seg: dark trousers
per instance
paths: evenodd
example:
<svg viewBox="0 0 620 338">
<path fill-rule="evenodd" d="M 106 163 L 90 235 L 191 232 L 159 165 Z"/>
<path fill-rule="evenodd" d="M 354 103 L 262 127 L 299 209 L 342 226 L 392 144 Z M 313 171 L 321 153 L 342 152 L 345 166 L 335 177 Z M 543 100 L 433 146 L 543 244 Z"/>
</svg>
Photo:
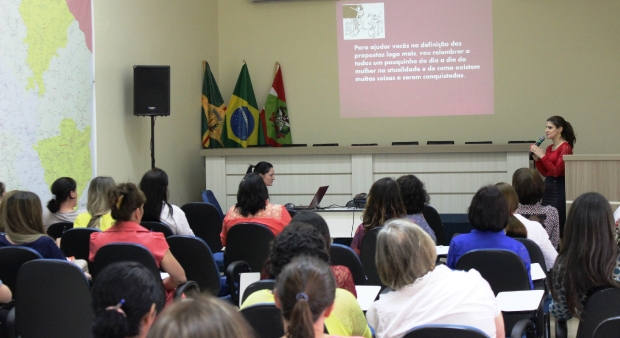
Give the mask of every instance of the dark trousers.
<svg viewBox="0 0 620 338">
<path fill-rule="evenodd" d="M 559 222 L 560 238 L 563 238 L 564 226 L 566 218 L 566 205 L 565 182 L 565 177 L 549 177 L 549 176 L 545 178 L 545 191 L 542 200 L 542 205 L 550 205 L 554 207 L 558 210 L 559 216 Z"/>
</svg>

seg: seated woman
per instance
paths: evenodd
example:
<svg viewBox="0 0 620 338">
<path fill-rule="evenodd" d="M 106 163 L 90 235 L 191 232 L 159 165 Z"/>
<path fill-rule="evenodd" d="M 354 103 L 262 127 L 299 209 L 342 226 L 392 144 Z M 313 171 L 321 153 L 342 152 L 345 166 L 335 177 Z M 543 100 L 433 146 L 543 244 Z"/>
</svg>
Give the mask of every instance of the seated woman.
<svg viewBox="0 0 620 338">
<path fill-rule="evenodd" d="M 574 316 L 582 320 L 584 314 L 584 307 L 587 295 L 595 289 L 603 287 L 620 287 L 620 257 L 619 250 L 614 237 L 614 221 L 610 204 L 603 196 L 597 193 L 591 192 L 582 195 L 575 199 L 570 208 L 566 221 L 563 242 L 553 270 L 553 282 L 551 286 L 551 291 L 553 299 L 549 308 L 551 314 L 558 319 L 568 320 Z"/>
<path fill-rule="evenodd" d="M 509 218 L 508 203 L 500 191 L 496 188 L 492 186 L 486 186 L 479 189 L 472 199 L 471 204 L 468 210 L 468 217 L 471 224 L 474 229 L 469 233 L 459 235 L 453 238 L 450 244 L 446 265 L 453 270 L 461 256 L 470 251 L 478 249 L 500 249 L 512 251 L 518 255 L 524 262 L 530 282 L 530 286 L 533 290 L 533 285 L 530 272 L 530 258 L 526 248 L 523 244 L 507 236 L 503 230 L 508 224 Z"/>
<path fill-rule="evenodd" d="M 253 330 L 236 308 L 217 298 L 213 297 L 204 296 L 194 299 L 187 299 L 181 302 L 176 302 L 167 308 L 160 314 L 148 333 L 148 338 L 193 338 L 198 337 L 221 338 L 237 337 L 242 338 L 251 338 L 255 337 Z"/>
<path fill-rule="evenodd" d="M 283 232 L 275 238 L 270 256 L 265 264 L 265 270 L 263 274 L 268 278 L 278 278 L 284 267 L 296 257 L 303 255 L 314 257 L 328 263 L 329 255 L 326 250 L 324 240 L 317 230 L 307 224 L 295 222 L 285 228 Z M 330 334 L 345 336 L 363 336 L 367 338 L 371 338 L 371 332 L 367 324 L 362 311 L 356 299 L 349 291 L 337 288 L 335 295 L 334 308 L 330 315 L 325 321 L 325 326 Z M 242 308 L 259 303 L 274 302 L 274 296 L 271 290 L 260 290 L 251 294 L 242 305 Z"/>
<path fill-rule="evenodd" d="M 45 231 L 52 224 L 60 222 L 69 222 L 73 223 L 79 212 L 75 210 L 77 203 L 77 185 L 75 180 L 69 177 L 60 177 L 51 186 L 52 199 L 48 202 L 46 211 L 43 216 L 43 224 Z"/>
<path fill-rule="evenodd" d="M 223 221 L 223 227 L 220 235 L 223 246 L 226 246 L 226 240 L 227 234 L 231 227 L 237 224 L 247 222 L 253 222 L 260 223 L 266 226 L 277 236 L 291 220 L 290 214 L 284 206 L 269 203 L 269 197 L 267 189 L 262 177 L 254 172 L 246 175 L 239 185 L 237 196 L 237 202 L 234 206 L 230 208 Z"/>
<path fill-rule="evenodd" d="M 559 247 L 560 240 L 559 221 L 559 217 L 557 209 L 552 206 L 542 206 L 541 201 L 544 193 L 545 185 L 540 175 L 536 170 L 527 168 L 520 168 L 513 173 L 512 180 L 512 185 L 516 192 L 519 198 L 519 205 L 515 213 L 521 215 L 529 219 L 536 218 L 531 220 L 539 221 L 548 234 L 551 242 L 555 248 Z"/>
<path fill-rule="evenodd" d="M 327 263 L 316 258 L 308 256 L 299 256 L 286 266 L 277 278 L 274 290 L 274 295 L 276 307 L 280 308 L 283 318 L 285 334 L 284 338 L 299 338 L 314 337 L 335 338 L 339 336 L 324 334 L 324 325 L 326 318 L 330 317 L 335 305 L 336 286 L 334 278 Z"/>
<path fill-rule="evenodd" d="M 150 221 L 161 222 L 169 226 L 174 235 L 195 235 L 190 227 L 184 212 L 178 206 L 168 203 L 168 175 L 164 170 L 157 168 L 153 168 L 144 174 L 140 182 L 140 188 L 144 193 L 146 197 L 146 202 L 144 206 L 144 212 L 143 221 Z"/>
<path fill-rule="evenodd" d="M 506 234 L 510 237 L 516 237 L 527 238 L 531 240 L 539 246 L 545 259 L 545 265 L 548 270 L 552 269 L 557 257 L 557 252 L 550 241 L 549 236 L 540 223 L 529 220 L 515 212 L 518 207 L 518 197 L 513 187 L 506 183 L 502 182 L 495 185 L 495 186 L 504 196 L 508 203 L 510 216 L 508 225 L 505 230 Z"/>
<path fill-rule="evenodd" d="M 61 251 L 53 239 L 47 236 L 43 227 L 41 202 L 38 196 L 32 192 L 24 191 L 12 191 L 7 193 L 3 201 L 0 205 L 0 230 L 6 233 L 0 233 L 0 247 L 9 246 L 22 246 L 30 248 L 38 252 L 43 258 L 52 259 L 66 259 L 64 254 Z"/>
<path fill-rule="evenodd" d="M 355 233 L 350 247 L 360 256 L 362 243 L 365 233 L 376 227 L 381 227 L 388 220 L 394 218 L 404 218 L 406 215 L 406 209 L 403 203 L 398 185 L 394 179 L 390 178 L 384 178 L 377 180 L 371 187 L 367 199 L 365 208 L 362 215 L 362 224 L 359 225 Z"/>
<path fill-rule="evenodd" d="M 380 299 L 374 302 L 366 313 L 368 322 L 375 330 L 376 336 L 382 338 L 401 337 L 409 330 L 417 326 L 428 324 L 450 324 L 471 326 L 481 330 L 491 337 L 504 338 L 503 318 L 492 291 L 489 285 L 476 270 L 465 271 L 451 270 L 444 265 L 435 266 L 436 254 L 435 244 L 427 233 L 407 219 L 389 220 L 378 234 L 376 246 L 377 269 L 381 281 L 396 291 L 380 295 Z"/>
<path fill-rule="evenodd" d="M 275 179 L 274 169 L 271 163 L 262 161 L 254 165 L 250 165 L 247 170 L 246 174 L 254 173 L 258 174 L 262 177 L 264 182 L 266 186 L 272 186 Z"/>
<path fill-rule="evenodd" d="M 165 301 L 164 292 L 161 281 L 156 279 L 151 272 L 141 264 L 133 262 L 121 262 L 109 265 L 101 271 L 92 288 L 92 294 L 95 317 L 93 323 L 93 336 L 97 338 L 120 337 L 145 337 L 157 315 L 163 308 Z"/>
<path fill-rule="evenodd" d="M 322 216 L 315 212 L 309 211 L 302 211 L 293 217 L 292 222 L 299 222 L 311 225 L 313 227 L 321 234 L 325 241 L 326 247 L 326 252 L 330 253 L 331 238 L 329 228 Z M 347 290 L 357 297 L 357 293 L 356 291 L 352 273 L 348 267 L 341 265 L 331 265 L 331 269 L 336 279 L 336 283 L 337 287 Z"/>
<path fill-rule="evenodd" d="M 397 183 L 401 192 L 401 196 L 407 212 L 406 218 L 411 220 L 428 233 L 435 242 L 437 242 L 435 234 L 424 217 L 423 213 L 424 206 L 431 200 L 424 187 L 424 183 L 418 179 L 415 175 L 404 175 L 397 179 Z"/>
<path fill-rule="evenodd" d="M 164 287 L 168 293 L 167 300 L 172 301 L 173 292 L 179 284 L 186 282 L 185 272 L 171 252 L 163 234 L 158 232 L 153 232 L 139 225 L 143 214 L 143 207 L 145 200 L 144 194 L 132 183 L 123 183 L 109 189 L 108 201 L 112 217 L 118 221 L 110 228 L 103 232 L 91 233 L 90 240 L 89 260 L 92 262 L 98 250 L 106 244 L 117 242 L 124 242 L 140 244 L 144 246 L 151 252 L 157 265 L 171 276 L 163 280 Z"/>
<path fill-rule="evenodd" d="M 78 228 L 81 227 L 96 228 L 104 231 L 110 228 L 114 224 L 115 220 L 112 218 L 108 204 L 108 190 L 115 185 L 115 181 L 110 177 L 99 176 L 92 179 L 89 186 L 88 193 L 87 212 L 81 213 L 77 216 L 74 222 L 74 227 Z"/>
</svg>

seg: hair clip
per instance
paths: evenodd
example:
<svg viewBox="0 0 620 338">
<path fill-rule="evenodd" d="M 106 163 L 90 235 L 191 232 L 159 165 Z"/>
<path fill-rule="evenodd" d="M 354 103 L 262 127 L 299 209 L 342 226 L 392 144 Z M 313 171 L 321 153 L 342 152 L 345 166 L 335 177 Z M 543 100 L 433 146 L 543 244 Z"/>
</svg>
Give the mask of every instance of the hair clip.
<svg viewBox="0 0 620 338">
<path fill-rule="evenodd" d="M 121 314 L 125 317 L 127 317 L 125 313 L 121 307 L 125 302 L 124 298 L 123 300 L 122 298 L 116 306 L 110 306 L 105 308 L 106 311 L 115 311 Z"/>
<path fill-rule="evenodd" d="M 302 300 L 307 302 L 309 299 L 308 295 L 303 292 L 298 292 L 296 296 L 296 300 L 298 301 Z"/>
<path fill-rule="evenodd" d="M 121 195 L 116 203 L 117 210 L 118 209 L 120 209 L 124 196 L 125 195 Z"/>
</svg>

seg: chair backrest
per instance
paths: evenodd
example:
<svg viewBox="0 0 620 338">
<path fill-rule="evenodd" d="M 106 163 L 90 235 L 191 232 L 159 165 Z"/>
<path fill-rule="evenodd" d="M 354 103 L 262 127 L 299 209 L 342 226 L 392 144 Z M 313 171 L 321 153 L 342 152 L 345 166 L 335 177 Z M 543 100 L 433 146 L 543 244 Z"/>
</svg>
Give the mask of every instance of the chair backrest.
<svg viewBox="0 0 620 338">
<path fill-rule="evenodd" d="M 445 233 L 442 221 L 437 211 L 431 206 L 425 205 L 423 209 L 422 214 L 432 230 L 434 231 L 437 242 L 437 245 L 449 245 L 450 241 L 446 239 Z"/>
<path fill-rule="evenodd" d="M 154 221 L 141 221 L 140 224 L 143 227 L 154 232 L 158 232 L 163 233 L 165 237 L 168 237 L 174 235 L 174 234 L 170 228 L 170 227 L 163 223 Z"/>
<path fill-rule="evenodd" d="M 220 215 L 221 219 L 223 219 L 225 215 L 224 214 L 219 203 L 217 199 L 211 190 L 204 190 L 202 194 L 203 202 L 208 203 L 214 206 Z"/>
<path fill-rule="evenodd" d="M 333 265 L 342 265 L 348 267 L 352 274 L 354 281 L 355 285 L 366 285 L 366 276 L 359 257 L 357 255 L 351 248 L 343 245 L 333 243 L 330 247 L 330 260 Z"/>
<path fill-rule="evenodd" d="M 224 262 L 226 266 L 235 261 L 244 261 L 248 263 L 252 271 L 258 272 L 262 271 L 263 264 L 270 254 L 270 244 L 275 237 L 271 230 L 264 225 L 257 223 L 240 223 L 231 227 L 227 235 L 226 244 L 226 248 L 224 256 Z"/>
<path fill-rule="evenodd" d="M 548 272 L 546 265 L 544 257 L 542 251 L 538 245 L 530 239 L 524 238 L 513 238 L 522 243 L 526 248 L 530 257 L 531 263 L 538 263 L 546 274 Z"/>
<path fill-rule="evenodd" d="M 592 337 L 595 338 L 605 338 L 618 336 L 620 332 L 620 316 L 616 317 L 609 318 L 601 322 L 596 328 Z"/>
<path fill-rule="evenodd" d="M 36 337 L 90 337 L 94 314 L 89 284 L 83 272 L 75 265 L 66 261 L 49 259 L 26 262 L 20 269 L 17 280 L 19 287 L 16 291 L 15 321 L 18 334 L 23 338 Z"/>
<path fill-rule="evenodd" d="M 68 230 L 73 228 L 73 223 L 71 222 L 60 222 L 52 224 L 48 227 L 47 232 L 48 236 L 52 237 L 54 239 L 60 238 L 64 232 Z"/>
<path fill-rule="evenodd" d="M 208 203 L 196 202 L 184 204 L 181 208 L 185 214 L 190 227 L 194 233 L 195 236 L 199 237 L 205 241 L 213 253 L 220 252 L 222 249 L 222 245 L 220 235 L 222 228 L 222 219 L 221 214 L 214 205 Z"/>
<path fill-rule="evenodd" d="M 228 265 L 225 271 L 226 280 L 231 298 L 234 304 L 239 304 L 239 294 L 240 277 L 241 273 L 253 272 L 247 262 L 243 261 L 234 261 Z"/>
<path fill-rule="evenodd" d="M 377 271 L 377 267 L 375 262 L 376 244 L 377 236 L 378 232 L 383 228 L 381 227 L 377 227 L 366 232 L 362 241 L 360 256 L 362 266 L 367 278 L 367 285 L 377 285 L 384 286 L 380 279 Z"/>
<path fill-rule="evenodd" d="M 587 300 L 584 308 L 583 319 L 579 324 L 576 337 L 578 338 L 593 337 L 593 335 L 598 326 L 605 320 L 614 317 L 620 316 L 620 289 L 616 288 L 603 288 L 590 294 Z M 601 332 L 607 329 L 606 325 L 613 326 L 613 324 L 609 323 L 600 328 Z M 614 337 L 619 335 L 617 330 L 612 336 L 600 336 L 603 337 Z"/>
<path fill-rule="evenodd" d="M 241 313 L 260 338 L 270 338 L 281 337 L 284 335 L 284 331 L 282 317 L 280 310 L 273 304 L 256 304 L 245 308 L 240 311 Z"/>
<path fill-rule="evenodd" d="M 489 336 L 479 329 L 474 327 L 459 325 L 437 324 L 432 324 L 428 325 L 422 325 L 409 330 L 402 338 L 488 338 Z"/>
<path fill-rule="evenodd" d="M 217 266 L 215 262 L 211 251 L 206 243 L 200 238 L 191 236 L 175 235 L 166 239 L 170 247 L 170 251 L 184 269 L 187 279 L 196 282 L 202 292 L 207 292 L 216 297 L 220 289 L 220 274 Z"/>
<path fill-rule="evenodd" d="M 273 279 L 267 279 L 263 280 L 260 280 L 251 284 L 246 288 L 242 297 L 242 301 L 241 304 L 243 304 L 248 297 L 248 296 L 257 291 L 264 290 L 273 290 L 275 285 L 275 280 Z"/>
<path fill-rule="evenodd" d="M 484 249 L 472 250 L 461 256 L 456 265 L 456 270 L 465 270 L 476 269 L 481 275 L 490 285 L 496 297 L 499 292 L 530 290 L 530 283 L 525 264 L 517 254 L 508 250 Z"/>
<path fill-rule="evenodd" d="M 67 230 L 62 236 L 60 248 L 64 255 L 68 257 L 74 256 L 77 259 L 82 259 L 88 261 L 89 259 L 90 237 L 92 233 L 99 232 L 101 231 L 99 229 L 91 228 L 75 228 Z"/>
<path fill-rule="evenodd" d="M 102 247 L 96 252 L 90 273 L 95 280 L 97 276 L 106 266 L 118 262 L 129 261 L 139 263 L 143 265 L 159 279 L 161 279 L 160 273 L 154 258 L 148 249 L 139 244 L 127 243 L 110 243 Z"/>
<path fill-rule="evenodd" d="M 15 246 L 0 247 L 0 280 L 15 294 L 17 283 L 17 277 L 20 267 L 27 262 L 38 259 L 42 259 L 42 256 L 35 250 L 27 247 Z"/>
</svg>

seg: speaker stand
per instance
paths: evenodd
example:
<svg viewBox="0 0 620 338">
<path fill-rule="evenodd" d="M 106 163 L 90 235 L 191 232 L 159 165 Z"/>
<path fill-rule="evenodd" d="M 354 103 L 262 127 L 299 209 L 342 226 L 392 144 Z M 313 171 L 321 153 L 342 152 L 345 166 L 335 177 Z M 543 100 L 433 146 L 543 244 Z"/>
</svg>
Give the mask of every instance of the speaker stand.
<svg viewBox="0 0 620 338">
<path fill-rule="evenodd" d="M 155 149 L 154 138 L 154 134 L 155 120 L 156 116 L 151 116 L 151 139 L 150 143 L 151 157 L 151 168 L 154 169 L 155 167 L 155 157 L 154 153 Z"/>
</svg>

